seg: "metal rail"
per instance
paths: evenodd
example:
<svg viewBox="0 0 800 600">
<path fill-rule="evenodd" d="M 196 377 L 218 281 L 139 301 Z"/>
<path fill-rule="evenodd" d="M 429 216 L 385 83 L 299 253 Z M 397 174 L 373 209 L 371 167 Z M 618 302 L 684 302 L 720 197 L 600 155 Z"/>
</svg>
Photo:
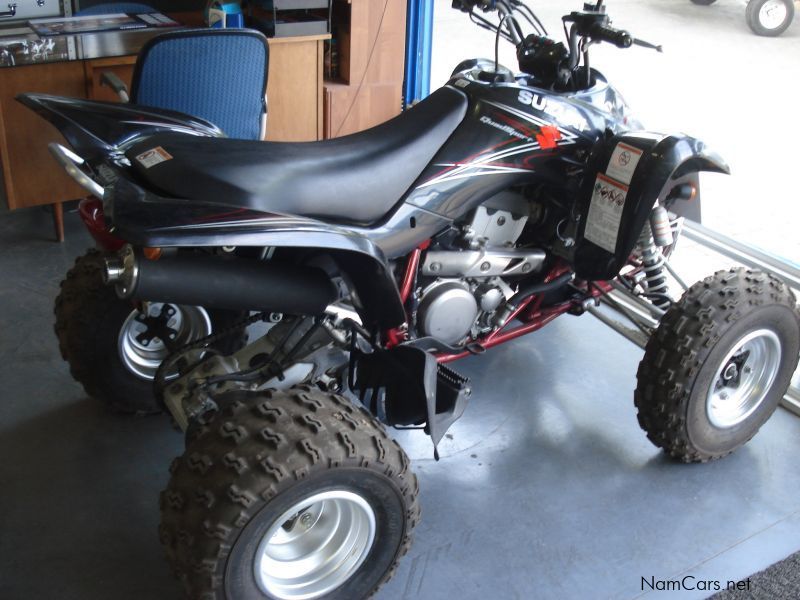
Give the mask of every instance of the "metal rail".
<svg viewBox="0 0 800 600">
<path fill-rule="evenodd" d="M 800 416 L 800 392 L 798 392 L 797 386 L 792 386 L 794 387 L 790 387 L 783 399 L 782 405 L 790 411 L 799 416 Z"/>
<path fill-rule="evenodd" d="M 638 329 L 631 328 L 626 326 L 597 308 L 591 306 L 586 310 L 610 328 L 619 333 L 644 350 L 648 338 L 643 332 Z"/>
<path fill-rule="evenodd" d="M 781 259 L 752 246 L 743 243 L 691 221 L 686 220 L 683 225 L 682 234 L 696 243 L 748 267 L 771 273 L 785 281 L 800 298 L 800 266 Z M 629 320 L 640 325 L 654 327 L 663 312 L 631 293 L 622 285 L 615 282 L 611 282 L 614 289 L 609 295 L 611 302 L 603 298 L 605 304 Z M 647 339 L 639 328 L 631 328 L 618 321 L 596 308 L 590 308 L 589 312 L 602 322 L 643 349 Z M 800 367 L 794 374 L 792 382 L 782 401 L 782 406 L 800 417 Z"/>
<path fill-rule="evenodd" d="M 743 265 L 772 273 L 782 279 L 795 291 L 800 291 L 800 266 L 774 256 L 754 247 L 735 240 L 692 221 L 686 220 L 683 226 L 682 234 L 689 239 L 718 253 L 734 260 Z"/>
</svg>

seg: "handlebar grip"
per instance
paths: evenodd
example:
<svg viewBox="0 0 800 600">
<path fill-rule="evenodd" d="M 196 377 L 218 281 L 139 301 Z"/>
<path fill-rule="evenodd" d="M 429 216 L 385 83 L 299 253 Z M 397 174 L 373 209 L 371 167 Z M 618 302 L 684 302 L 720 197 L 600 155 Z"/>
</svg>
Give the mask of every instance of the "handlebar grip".
<svg viewBox="0 0 800 600">
<path fill-rule="evenodd" d="M 590 37 L 595 40 L 608 42 L 620 48 L 628 48 L 633 45 L 634 40 L 632 36 L 626 31 L 600 25 L 595 25 L 590 28 Z"/>
<path fill-rule="evenodd" d="M 496 9 L 495 0 L 452 0 L 452 8 L 466 12 L 470 12 L 473 8 L 478 7 L 485 11 L 490 11 Z"/>
</svg>

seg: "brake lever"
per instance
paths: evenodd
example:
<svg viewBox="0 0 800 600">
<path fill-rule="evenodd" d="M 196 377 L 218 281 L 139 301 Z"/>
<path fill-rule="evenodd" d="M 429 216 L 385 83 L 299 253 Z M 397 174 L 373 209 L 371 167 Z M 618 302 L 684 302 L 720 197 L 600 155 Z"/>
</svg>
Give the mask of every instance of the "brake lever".
<svg viewBox="0 0 800 600">
<path fill-rule="evenodd" d="M 655 50 L 660 53 L 663 53 L 663 47 L 660 45 L 656 45 L 645 41 L 640 39 L 634 38 L 633 40 L 633 44 L 646 48 Z"/>
</svg>

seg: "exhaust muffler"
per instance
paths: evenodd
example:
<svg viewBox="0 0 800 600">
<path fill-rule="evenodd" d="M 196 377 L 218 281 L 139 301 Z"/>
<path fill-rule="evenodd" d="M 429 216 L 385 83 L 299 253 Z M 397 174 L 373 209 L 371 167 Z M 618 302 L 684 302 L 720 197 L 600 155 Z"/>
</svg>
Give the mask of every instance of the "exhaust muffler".
<svg viewBox="0 0 800 600">
<path fill-rule="evenodd" d="M 125 299 L 203 306 L 207 308 L 267 311 L 298 315 L 321 315 L 327 306 L 336 300 L 338 291 L 325 272 L 315 267 L 289 265 L 233 256 L 228 257 L 194 254 L 181 254 L 149 260 L 138 255 L 130 245 L 126 245 L 118 255 L 106 258 L 103 276 L 106 284 L 115 286 L 118 296 Z"/>
</svg>

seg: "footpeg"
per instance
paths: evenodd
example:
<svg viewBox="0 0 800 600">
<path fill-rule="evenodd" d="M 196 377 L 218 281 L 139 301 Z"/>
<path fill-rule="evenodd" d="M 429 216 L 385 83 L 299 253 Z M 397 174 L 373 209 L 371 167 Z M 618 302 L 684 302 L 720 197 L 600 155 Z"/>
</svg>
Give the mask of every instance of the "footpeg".
<svg viewBox="0 0 800 600">
<path fill-rule="evenodd" d="M 469 379 L 459 374 L 443 364 L 437 364 L 437 375 L 436 396 L 434 412 L 428 411 L 429 416 L 428 425 L 429 432 L 434 442 L 434 457 L 438 460 L 438 451 L 436 446 L 452 424 L 461 417 L 466 407 L 467 402 L 472 392 Z"/>
<path fill-rule="evenodd" d="M 392 426 L 411 426 L 425 424 L 424 429 L 431 437 L 434 447 L 434 458 L 439 459 L 437 445 L 451 425 L 462 416 L 471 392 L 468 378 L 462 376 L 446 366 L 438 364 L 433 354 L 409 345 L 403 345 L 387 350 L 377 350 L 368 354 L 355 351 L 351 357 L 354 362 L 354 377 L 351 377 L 350 388 L 358 391 L 362 402 L 376 415 Z"/>
</svg>

